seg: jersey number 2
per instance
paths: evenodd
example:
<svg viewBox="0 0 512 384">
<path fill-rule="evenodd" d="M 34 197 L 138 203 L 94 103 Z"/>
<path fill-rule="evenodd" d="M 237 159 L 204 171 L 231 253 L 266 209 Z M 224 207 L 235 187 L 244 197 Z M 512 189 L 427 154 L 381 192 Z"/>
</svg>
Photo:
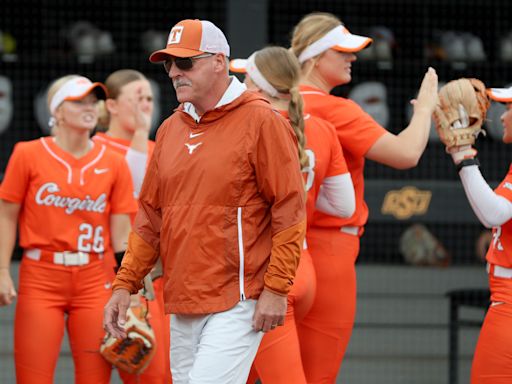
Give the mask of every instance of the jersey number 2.
<svg viewBox="0 0 512 384">
<path fill-rule="evenodd" d="M 502 234 L 502 227 L 500 226 L 498 226 L 494 232 L 493 235 L 493 244 L 496 250 L 497 249 L 499 251 L 503 251 L 503 249 L 504 249 L 500 240 L 501 232 Z"/>
</svg>

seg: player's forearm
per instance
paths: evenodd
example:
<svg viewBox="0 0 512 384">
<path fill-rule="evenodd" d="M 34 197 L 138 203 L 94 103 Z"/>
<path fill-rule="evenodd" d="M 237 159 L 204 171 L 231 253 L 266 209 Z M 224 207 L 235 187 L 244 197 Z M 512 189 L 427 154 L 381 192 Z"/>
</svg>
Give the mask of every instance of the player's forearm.
<svg viewBox="0 0 512 384">
<path fill-rule="evenodd" d="M 9 269 L 10 263 L 16 240 L 16 228 L 19 209 L 19 205 L 10 203 L 0 200 L 0 269 Z"/>
<path fill-rule="evenodd" d="M 121 252 L 126 250 L 128 242 L 128 238 L 131 228 L 130 219 L 129 215 L 125 214 L 112 214 L 110 220 L 111 233 L 111 237 L 112 247 L 114 252 Z"/>
<path fill-rule="evenodd" d="M 424 108 L 417 108 L 414 113 L 409 124 L 403 131 L 398 134 L 398 136 L 402 150 L 405 155 L 411 157 L 416 164 L 424 151 L 428 141 L 431 124 L 431 115 L 430 111 Z"/>
<path fill-rule="evenodd" d="M 388 132 L 380 137 L 372 146 L 364 156 L 369 159 L 397 169 L 408 169 L 416 166 L 427 144 L 430 130 L 431 117 L 426 109 L 422 108 L 416 110 L 408 127 L 397 135 Z"/>
<path fill-rule="evenodd" d="M 498 195 L 492 190 L 484 179 L 476 165 L 468 166 L 462 168 L 459 174 L 469 201 L 472 208 L 478 218 L 483 225 L 489 228 L 502 225 L 509 221 L 512 217 L 512 203 L 502 196 Z"/>
</svg>

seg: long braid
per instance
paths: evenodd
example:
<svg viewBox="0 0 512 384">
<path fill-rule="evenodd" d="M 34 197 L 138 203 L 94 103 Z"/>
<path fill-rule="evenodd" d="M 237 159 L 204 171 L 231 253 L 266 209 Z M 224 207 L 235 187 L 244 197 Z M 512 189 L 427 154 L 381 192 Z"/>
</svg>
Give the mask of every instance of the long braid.
<svg viewBox="0 0 512 384">
<path fill-rule="evenodd" d="M 309 159 L 305 151 L 306 139 L 304 131 L 305 123 L 304 121 L 303 110 L 304 103 L 302 98 L 297 87 L 290 88 L 291 99 L 288 108 L 288 113 L 290 122 L 298 141 L 298 150 L 299 160 L 302 168 L 309 166 Z"/>
</svg>

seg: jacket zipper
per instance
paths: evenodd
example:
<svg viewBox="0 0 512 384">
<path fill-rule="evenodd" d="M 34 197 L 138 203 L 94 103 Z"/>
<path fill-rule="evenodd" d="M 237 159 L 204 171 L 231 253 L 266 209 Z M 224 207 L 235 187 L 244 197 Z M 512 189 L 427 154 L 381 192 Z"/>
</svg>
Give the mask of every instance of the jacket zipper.
<svg viewBox="0 0 512 384">
<path fill-rule="evenodd" d="M 242 230 L 242 207 L 237 207 L 237 220 L 238 234 L 239 256 L 240 265 L 239 270 L 239 280 L 240 300 L 243 301 L 245 300 L 244 281 L 244 250 Z"/>
</svg>

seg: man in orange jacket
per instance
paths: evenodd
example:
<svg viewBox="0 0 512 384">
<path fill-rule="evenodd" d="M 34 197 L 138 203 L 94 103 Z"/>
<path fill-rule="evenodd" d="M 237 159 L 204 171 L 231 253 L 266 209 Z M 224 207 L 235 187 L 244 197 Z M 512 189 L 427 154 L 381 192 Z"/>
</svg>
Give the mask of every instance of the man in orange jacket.
<svg viewBox="0 0 512 384">
<path fill-rule="evenodd" d="M 292 129 L 283 117 L 273 111 L 264 99 L 246 90 L 245 86 L 228 74 L 229 46 L 223 33 L 212 22 L 200 20 L 184 20 L 175 25 L 170 32 L 167 47 L 152 54 L 149 61 L 163 62 L 175 89 L 180 106 L 159 128 L 153 157 L 149 165 L 139 198 L 139 210 L 124 259 L 113 286 L 113 296 L 105 308 L 104 328 L 117 338 L 127 337 L 124 328 L 130 293 L 140 290 L 142 279 L 160 257 L 164 268 L 164 296 L 166 311 L 171 313 L 171 369 L 174 383 L 245 383 L 263 333 L 283 324 L 288 293 L 293 283 L 305 232 L 305 192 L 298 159 L 296 139 Z"/>
</svg>

